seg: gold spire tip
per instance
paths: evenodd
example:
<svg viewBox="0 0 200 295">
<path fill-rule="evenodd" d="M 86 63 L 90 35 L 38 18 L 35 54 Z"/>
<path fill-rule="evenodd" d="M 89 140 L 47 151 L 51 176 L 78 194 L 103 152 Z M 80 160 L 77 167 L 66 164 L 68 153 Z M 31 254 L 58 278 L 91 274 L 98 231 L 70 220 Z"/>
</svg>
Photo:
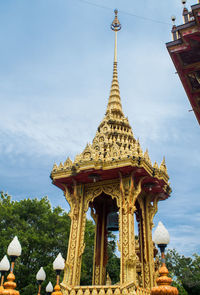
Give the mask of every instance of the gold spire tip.
<svg viewBox="0 0 200 295">
<path fill-rule="evenodd" d="M 116 32 L 117 30 L 118 32 L 121 28 L 121 25 L 118 19 L 118 10 L 116 9 L 114 10 L 115 16 L 115 17 L 111 25 L 111 29 Z"/>
</svg>

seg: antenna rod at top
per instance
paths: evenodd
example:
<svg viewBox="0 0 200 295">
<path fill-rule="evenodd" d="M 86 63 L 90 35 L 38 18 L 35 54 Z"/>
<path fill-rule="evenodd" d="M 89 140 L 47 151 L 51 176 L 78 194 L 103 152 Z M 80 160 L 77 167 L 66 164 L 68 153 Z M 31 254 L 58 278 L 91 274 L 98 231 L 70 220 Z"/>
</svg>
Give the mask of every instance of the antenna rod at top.
<svg viewBox="0 0 200 295">
<path fill-rule="evenodd" d="M 111 25 L 111 28 L 114 32 L 115 30 L 115 41 L 114 56 L 114 62 L 117 62 L 117 33 L 120 29 L 121 31 L 121 25 L 118 19 L 118 10 L 116 9 L 114 10 L 115 16 L 115 17 Z"/>
</svg>

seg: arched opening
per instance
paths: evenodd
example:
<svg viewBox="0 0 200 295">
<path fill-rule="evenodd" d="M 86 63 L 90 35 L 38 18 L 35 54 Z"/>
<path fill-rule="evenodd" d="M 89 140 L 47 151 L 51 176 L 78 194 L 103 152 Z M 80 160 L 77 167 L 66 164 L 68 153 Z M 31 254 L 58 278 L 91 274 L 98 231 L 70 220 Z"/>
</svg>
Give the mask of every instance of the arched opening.
<svg viewBox="0 0 200 295">
<path fill-rule="evenodd" d="M 91 246 L 91 239 L 87 238 L 88 233 L 86 228 L 86 243 L 85 252 L 88 248 L 87 239 L 90 244 L 91 250 L 93 249 L 93 262 L 91 266 L 89 264 L 92 260 L 88 261 L 88 268 L 93 267 L 93 273 L 90 281 L 92 285 L 97 285 L 114 284 L 119 282 L 120 272 L 120 261 L 119 254 L 117 246 L 117 242 L 119 234 L 119 220 L 118 213 L 119 215 L 116 199 L 112 199 L 112 197 L 107 194 L 103 192 L 97 197 L 89 203 L 92 219 L 93 217 L 93 223 L 91 220 L 91 230 L 93 228 L 93 246 Z M 85 281 L 81 280 L 81 284 L 83 285 Z M 84 270 L 82 266 L 82 275 Z M 83 261 L 84 259 L 84 253 L 83 255 Z"/>
</svg>

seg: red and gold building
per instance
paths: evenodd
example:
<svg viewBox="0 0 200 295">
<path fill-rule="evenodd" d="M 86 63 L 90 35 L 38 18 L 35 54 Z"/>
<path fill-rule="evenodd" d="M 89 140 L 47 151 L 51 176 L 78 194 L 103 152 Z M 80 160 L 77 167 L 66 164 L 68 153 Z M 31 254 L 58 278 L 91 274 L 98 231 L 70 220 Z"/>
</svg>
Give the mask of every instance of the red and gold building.
<svg viewBox="0 0 200 295">
<path fill-rule="evenodd" d="M 197 120 L 200 125 L 200 3 L 194 5 L 192 5 L 190 12 L 185 6 L 183 9 L 183 18 L 184 24 L 176 26 L 175 23 L 172 28 L 172 35 L 173 41 L 167 43 L 166 45 L 169 53 L 174 64 L 181 81 L 185 90 L 197 119 Z"/>
</svg>

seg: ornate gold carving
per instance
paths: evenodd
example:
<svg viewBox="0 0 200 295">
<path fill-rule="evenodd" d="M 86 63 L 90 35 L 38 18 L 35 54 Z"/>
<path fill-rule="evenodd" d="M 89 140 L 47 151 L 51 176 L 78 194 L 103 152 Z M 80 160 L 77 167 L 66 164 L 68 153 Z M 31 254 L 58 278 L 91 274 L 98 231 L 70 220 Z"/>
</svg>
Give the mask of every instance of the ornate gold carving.
<svg viewBox="0 0 200 295">
<path fill-rule="evenodd" d="M 158 200 L 159 196 L 156 196 L 154 199 L 153 204 L 150 202 L 148 203 L 149 209 L 150 225 L 152 231 L 153 225 L 154 227 L 153 220 L 153 219 L 158 210 Z"/>
<path fill-rule="evenodd" d="M 158 170 L 159 168 L 157 163 L 156 160 L 153 166 L 153 168 Z"/>
<path fill-rule="evenodd" d="M 107 293 L 106 291 L 106 295 L 113 295 L 113 292 L 111 288 L 108 288 Z"/>
<path fill-rule="evenodd" d="M 151 293 L 149 289 L 146 289 L 138 287 L 136 293 L 134 294 L 141 295 L 150 295 Z"/>
<path fill-rule="evenodd" d="M 68 157 L 66 161 L 65 160 L 63 167 L 65 168 L 63 169 L 68 169 L 68 170 L 72 168 L 73 164 L 73 163 L 69 157 Z"/>
<path fill-rule="evenodd" d="M 92 291 L 92 295 L 98 295 L 97 289 L 95 287 Z"/>
<path fill-rule="evenodd" d="M 139 259 L 136 253 L 132 253 L 134 254 L 129 254 L 129 255 L 126 260 L 127 279 L 127 281 L 135 281 L 136 283 L 136 267 L 139 263 L 140 265 Z"/>
<path fill-rule="evenodd" d="M 147 163 L 151 166 L 152 166 L 152 164 L 151 160 L 149 156 L 148 150 L 147 148 L 144 154 L 144 158 Z"/>
<path fill-rule="evenodd" d="M 100 265 L 95 265 L 95 272 L 94 277 L 95 275 L 94 281 L 95 285 L 99 285 L 100 283 Z"/>
<path fill-rule="evenodd" d="M 77 295 L 83 295 L 83 290 L 81 289 L 79 289 L 77 293 Z"/>
<path fill-rule="evenodd" d="M 112 285 L 112 283 L 111 279 L 109 275 L 109 273 L 107 273 L 106 281 L 106 285 Z"/>
<path fill-rule="evenodd" d="M 115 288 L 114 295 L 121 295 L 120 289 L 118 287 L 116 290 Z"/>
<path fill-rule="evenodd" d="M 70 291 L 70 295 L 76 295 L 76 293 L 75 289 L 73 289 Z"/>
<path fill-rule="evenodd" d="M 128 288 L 123 288 L 122 293 L 121 291 L 122 295 L 127 295 L 129 293 L 127 289 Z"/>
<path fill-rule="evenodd" d="M 99 292 L 99 295 L 105 295 L 105 291 L 102 287 Z"/>
<path fill-rule="evenodd" d="M 167 173 L 167 169 L 165 161 L 165 157 L 163 157 L 163 159 L 159 168 L 161 171 L 167 175 L 169 175 Z"/>
<path fill-rule="evenodd" d="M 150 277 L 149 266 L 147 262 L 145 262 L 144 265 L 145 281 L 145 288 L 149 288 L 150 290 Z"/>
<path fill-rule="evenodd" d="M 111 197 L 116 199 L 118 207 L 119 205 L 119 194 L 120 196 L 119 182 L 112 182 L 114 183 L 106 182 L 99 182 L 95 185 L 86 186 L 85 191 L 85 205 L 84 210 L 87 211 L 88 209 L 89 203 L 91 202 L 98 196 L 103 192 Z"/>
<path fill-rule="evenodd" d="M 58 167 L 56 163 L 54 163 L 52 171 L 53 172 L 57 171 Z"/>
<path fill-rule="evenodd" d="M 90 295 L 90 291 L 89 288 L 87 288 L 84 293 L 84 295 Z"/>
</svg>

